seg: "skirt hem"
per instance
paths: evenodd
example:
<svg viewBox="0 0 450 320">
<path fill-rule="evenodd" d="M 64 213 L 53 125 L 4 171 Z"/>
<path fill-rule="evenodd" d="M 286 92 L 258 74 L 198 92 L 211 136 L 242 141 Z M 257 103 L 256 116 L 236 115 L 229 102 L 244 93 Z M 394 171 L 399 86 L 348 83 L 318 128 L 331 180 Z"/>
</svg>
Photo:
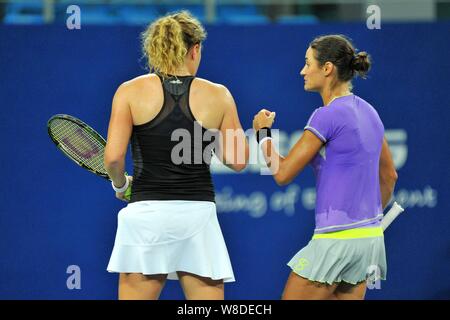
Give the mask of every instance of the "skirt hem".
<svg viewBox="0 0 450 320">
<path fill-rule="evenodd" d="M 354 281 L 351 281 L 343 278 L 334 280 L 335 281 L 329 281 L 322 279 L 317 279 L 313 277 L 309 277 L 303 274 L 298 273 L 296 272 L 291 268 L 293 273 L 307 280 L 314 282 L 318 282 L 322 284 L 326 284 L 330 285 L 337 284 L 344 282 L 353 285 L 355 285 L 362 282 L 366 282 L 367 280 L 366 276 L 362 279 Z M 386 277 L 382 277 L 379 279 L 385 281 L 386 279 Z"/>
<path fill-rule="evenodd" d="M 177 273 L 178 272 L 185 272 L 193 274 L 199 276 L 212 279 L 213 280 L 223 280 L 224 283 L 234 282 L 236 281 L 234 277 L 235 276 L 212 276 L 204 273 L 191 270 L 179 269 L 171 271 L 151 272 L 146 272 L 131 270 L 121 271 L 113 269 L 108 269 L 106 270 L 110 273 L 136 273 L 146 275 L 166 274 L 168 275 L 167 280 L 177 280 L 179 279 Z"/>
</svg>

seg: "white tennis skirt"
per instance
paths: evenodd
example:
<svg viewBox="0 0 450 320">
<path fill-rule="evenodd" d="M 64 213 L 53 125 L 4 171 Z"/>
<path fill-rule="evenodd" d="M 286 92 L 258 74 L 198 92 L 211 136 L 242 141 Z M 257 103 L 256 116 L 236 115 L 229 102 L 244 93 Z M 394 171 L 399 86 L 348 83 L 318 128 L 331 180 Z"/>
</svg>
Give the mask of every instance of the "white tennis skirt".
<svg viewBox="0 0 450 320">
<path fill-rule="evenodd" d="M 215 203 L 206 201 L 186 201 L 176 200 L 160 201 L 151 200 L 136 202 L 129 204 L 118 213 L 118 226 L 113 251 L 107 268 L 107 272 L 130 273 L 140 273 L 145 275 L 160 274 L 168 274 L 168 280 L 178 280 L 177 271 L 182 271 L 217 280 L 221 279 L 225 282 L 231 282 L 235 281 L 233 272 L 225 242 L 218 222 Z"/>
</svg>

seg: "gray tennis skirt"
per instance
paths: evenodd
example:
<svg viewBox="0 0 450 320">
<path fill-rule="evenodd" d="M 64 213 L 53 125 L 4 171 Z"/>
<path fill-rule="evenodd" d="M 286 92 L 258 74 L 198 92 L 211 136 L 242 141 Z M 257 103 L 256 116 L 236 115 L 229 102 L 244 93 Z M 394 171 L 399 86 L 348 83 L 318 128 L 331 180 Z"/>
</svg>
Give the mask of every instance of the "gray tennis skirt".
<svg viewBox="0 0 450 320">
<path fill-rule="evenodd" d="M 114 246 L 107 269 L 109 272 L 126 273 L 139 273 L 147 275 L 158 274 L 168 274 L 167 279 L 172 280 L 178 279 L 177 271 L 182 271 L 226 282 L 231 282 L 235 280 L 226 245 L 218 222 L 215 203 L 206 201 L 180 201 L 176 200 L 162 201 L 151 200 L 130 203 L 118 213 L 118 226 Z"/>
<path fill-rule="evenodd" d="M 312 240 L 289 261 L 288 265 L 293 272 L 311 281 L 330 284 L 345 282 L 351 284 L 355 284 L 369 280 L 374 283 L 378 280 L 385 280 L 387 271 L 386 258 L 383 232 L 380 226 L 370 228 L 360 228 L 321 234 L 315 234 Z"/>
</svg>

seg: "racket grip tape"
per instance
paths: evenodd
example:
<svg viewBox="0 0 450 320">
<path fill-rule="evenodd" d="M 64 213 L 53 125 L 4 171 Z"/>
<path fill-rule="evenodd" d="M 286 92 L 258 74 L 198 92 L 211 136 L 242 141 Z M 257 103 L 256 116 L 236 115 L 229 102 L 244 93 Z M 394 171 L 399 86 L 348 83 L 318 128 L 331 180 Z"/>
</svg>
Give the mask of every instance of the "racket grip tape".
<svg viewBox="0 0 450 320">
<path fill-rule="evenodd" d="M 127 201 L 130 201 L 131 197 L 131 183 L 130 185 L 125 192 L 124 197 Z"/>
<path fill-rule="evenodd" d="M 126 191 L 125 190 L 124 198 L 128 201 L 130 201 L 131 197 L 131 187 L 132 183 L 130 183 L 130 184 Z M 125 172 L 125 176 L 129 176 L 127 172 Z"/>
<path fill-rule="evenodd" d="M 405 210 L 396 202 L 395 201 L 391 208 L 384 216 L 381 223 L 383 230 L 384 230 L 388 229 L 386 228 Z"/>
</svg>

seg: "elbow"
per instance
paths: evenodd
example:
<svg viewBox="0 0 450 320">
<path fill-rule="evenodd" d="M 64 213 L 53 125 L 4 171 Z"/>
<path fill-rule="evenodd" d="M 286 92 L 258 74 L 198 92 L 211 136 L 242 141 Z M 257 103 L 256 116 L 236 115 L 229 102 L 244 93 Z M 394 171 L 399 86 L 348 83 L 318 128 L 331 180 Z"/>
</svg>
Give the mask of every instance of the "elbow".
<svg viewBox="0 0 450 320">
<path fill-rule="evenodd" d="M 394 168 L 392 178 L 394 182 L 395 183 L 398 179 L 398 174 Z"/>
<path fill-rule="evenodd" d="M 398 175 L 395 169 L 394 169 L 392 173 L 390 178 L 391 182 L 391 193 L 395 192 L 394 191 L 395 186 L 398 179 Z"/>
<path fill-rule="evenodd" d="M 393 187 L 397 181 L 398 179 L 398 175 L 395 169 L 392 169 L 388 174 L 386 179 L 393 189 Z"/>
<path fill-rule="evenodd" d="M 280 186 L 284 186 L 290 183 L 290 181 L 286 179 L 275 178 L 276 183 Z"/>
<path fill-rule="evenodd" d="M 104 154 L 104 159 L 103 161 L 105 168 L 112 167 L 116 167 L 121 165 L 125 162 L 125 158 L 126 154 L 121 152 L 118 152 L 112 149 L 107 145 Z"/>
<path fill-rule="evenodd" d="M 104 161 L 104 165 L 106 170 L 107 170 L 122 166 L 124 163 L 124 157 L 106 157 L 105 155 Z"/>
<path fill-rule="evenodd" d="M 395 169 L 393 169 L 388 172 L 384 173 L 381 177 L 381 182 L 385 187 L 388 191 L 392 193 L 394 189 L 396 183 L 398 179 L 398 175 Z"/>
<path fill-rule="evenodd" d="M 248 146 L 242 153 L 238 154 L 237 158 L 234 159 L 233 163 L 230 164 L 231 169 L 235 171 L 236 172 L 240 172 L 244 170 L 246 168 L 249 161 L 249 155 Z"/>
<path fill-rule="evenodd" d="M 285 175 L 280 173 L 278 173 L 274 174 L 274 178 L 276 183 L 280 186 L 284 186 L 290 183 L 292 179 L 291 179 Z"/>
<path fill-rule="evenodd" d="M 232 169 L 236 172 L 240 172 L 244 170 L 246 168 L 247 164 L 245 163 L 243 164 L 236 164 L 232 165 Z"/>
<path fill-rule="evenodd" d="M 292 181 L 295 177 L 301 170 L 297 173 L 296 173 L 289 169 L 289 165 L 288 167 L 282 158 L 281 160 L 278 164 L 278 168 L 272 168 L 273 176 L 275 181 L 279 186 L 283 186 L 287 185 L 292 182 Z"/>
</svg>

